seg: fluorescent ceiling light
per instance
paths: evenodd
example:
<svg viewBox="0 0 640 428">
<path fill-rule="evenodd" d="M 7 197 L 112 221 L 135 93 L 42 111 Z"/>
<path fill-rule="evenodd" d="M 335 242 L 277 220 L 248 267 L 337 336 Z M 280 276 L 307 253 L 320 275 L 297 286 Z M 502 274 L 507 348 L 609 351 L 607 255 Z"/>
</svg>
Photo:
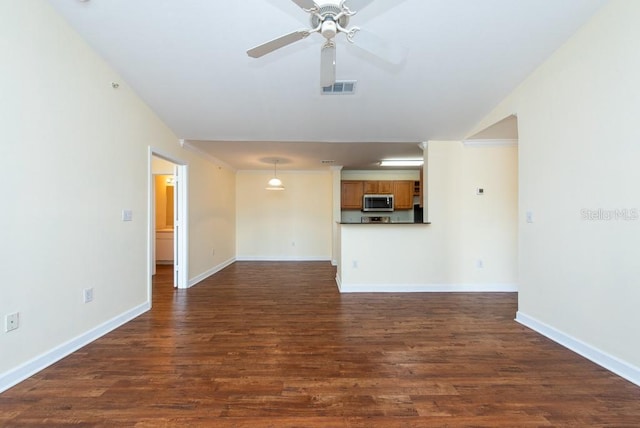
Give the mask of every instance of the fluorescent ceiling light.
<svg viewBox="0 0 640 428">
<path fill-rule="evenodd" d="M 388 159 L 380 161 L 380 166 L 400 167 L 403 166 L 423 166 L 423 159 Z"/>
</svg>

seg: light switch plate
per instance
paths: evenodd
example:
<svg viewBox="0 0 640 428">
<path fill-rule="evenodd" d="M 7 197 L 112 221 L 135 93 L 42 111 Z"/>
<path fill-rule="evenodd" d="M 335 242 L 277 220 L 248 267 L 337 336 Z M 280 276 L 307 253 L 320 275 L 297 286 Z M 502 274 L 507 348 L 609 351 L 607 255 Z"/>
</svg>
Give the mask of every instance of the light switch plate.
<svg viewBox="0 0 640 428">
<path fill-rule="evenodd" d="M 83 302 L 86 303 L 92 302 L 94 297 L 94 292 L 93 288 L 88 288 L 83 290 Z"/>
<path fill-rule="evenodd" d="M 132 221 L 132 217 L 133 215 L 132 210 L 123 210 L 122 213 L 122 221 Z"/>
</svg>

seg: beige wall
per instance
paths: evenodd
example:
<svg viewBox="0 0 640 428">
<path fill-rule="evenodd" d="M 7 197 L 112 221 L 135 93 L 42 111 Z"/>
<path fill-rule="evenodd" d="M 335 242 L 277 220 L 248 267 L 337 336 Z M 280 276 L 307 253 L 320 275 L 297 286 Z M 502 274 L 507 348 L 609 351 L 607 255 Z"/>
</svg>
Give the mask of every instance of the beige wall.
<svg viewBox="0 0 640 428">
<path fill-rule="evenodd" d="M 427 191 L 428 219 L 442 241 L 436 243 L 432 252 L 443 253 L 438 248 L 446 249 L 442 262 L 447 270 L 441 274 L 450 281 L 464 283 L 505 283 L 516 284 L 518 279 L 517 265 L 518 149 L 517 145 L 474 146 L 452 141 L 439 142 L 431 141 L 428 148 L 427 172 L 428 180 Z M 483 195 L 476 194 L 479 187 L 485 191 Z"/>
<path fill-rule="evenodd" d="M 237 223 L 236 227 L 237 245 L 237 259 L 245 260 L 331 260 L 332 248 L 333 186 L 332 171 L 279 171 L 278 176 L 283 182 L 286 189 L 282 191 L 265 191 L 266 184 L 273 175 L 270 171 L 239 171 L 237 175 L 236 196 Z"/>
<path fill-rule="evenodd" d="M 0 157 L 10 186 L 5 186 L 3 208 L 0 212 L 2 280 L 0 284 L 0 321 L 11 312 L 20 312 L 20 328 L 9 333 L 0 332 L 0 389 L 44 362 L 54 360 L 90 336 L 102 332 L 132 314 L 148 308 L 148 225 L 149 145 L 189 164 L 191 186 L 190 193 L 190 277 L 213 268 L 217 261 L 205 249 L 215 246 L 222 259 L 235 256 L 235 176 L 232 171 L 222 170 L 180 148 L 178 139 L 132 91 L 122 79 L 79 38 L 44 0 L 0 1 L 0 94 Z M 94 302 L 82 303 L 82 289 L 94 287 Z M 122 209 L 133 210 L 133 222 L 121 222 Z M 121 83 L 118 90 L 111 88 L 112 80 Z"/>
<path fill-rule="evenodd" d="M 519 215 L 520 261 L 519 315 L 540 323 L 547 331 L 575 344 L 615 365 L 622 362 L 636 382 L 640 382 L 640 341 L 638 337 L 640 322 L 640 264 L 638 260 L 638 244 L 640 240 L 640 221 L 635 214 L 640 207 L 638 187 L 640 180 L 640 128 L 637 121 L 640 116 L 640 25 L 640 1 L 612 1 L 536 71 L 479 125 L 479 129 L 512 113 L 518 116 L 520 151 L 520 211 Z M 583 210 L 599 211 L 626 210 L 630 217 L 586 219 Z M 532 211 L 534 223 L 526 223 L 526 211 Z"/>
<path fill-rule="evenodd" d="M 200 280 L 235 260 L 236 252 L 236 195 L 235 191 L 236 183 L 236 176 L 235 172 L 202 159 L 198 155 L 194 155 L 190 164 L 189 187 L 189 275 L 191 285 L 195 281 Z"/>
</svg>

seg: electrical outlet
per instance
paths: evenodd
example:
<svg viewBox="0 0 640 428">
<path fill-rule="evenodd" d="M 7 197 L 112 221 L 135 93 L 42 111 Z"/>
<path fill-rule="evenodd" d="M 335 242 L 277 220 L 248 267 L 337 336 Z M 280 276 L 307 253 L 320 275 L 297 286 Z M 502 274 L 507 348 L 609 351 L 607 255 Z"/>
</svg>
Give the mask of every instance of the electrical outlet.
<svg viewBox="0 0 640 428">
<path fill-rule="evenodd" d="M 476 263 L 476 266 L 478 269 L 482 269 L 484 266 L 483 260 L 482 259 L 478 259 Z"/>
<path fill-rule="evenodd" d="M 8 332 L 14 330 L 16 330 L 19 326 L 19 312 L 14 312 L 16 313 L 9 314 L 6 316 L 5 325 L 5 331 Z"/>
<path fill-rule="evenodd" d="M 133 220 L 132 215 L 133 217 L 133 213 L 132 210 L 126 209 L 122 211 L 122 221 L 131 221 Z"/>
<path fill-rule="evenodd" d="M 94 296 L 94 292 L 93 288 L 88 288 L 83 290 L 83 302 L 86 303 L 93 301 Z"/>
</svg>

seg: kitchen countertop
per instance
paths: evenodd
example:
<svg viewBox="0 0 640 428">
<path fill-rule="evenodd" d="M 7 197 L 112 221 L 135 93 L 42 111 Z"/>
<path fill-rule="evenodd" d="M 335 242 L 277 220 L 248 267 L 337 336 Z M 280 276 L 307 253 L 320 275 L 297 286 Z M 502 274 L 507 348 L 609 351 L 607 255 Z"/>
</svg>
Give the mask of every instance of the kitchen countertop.
<svg viewBox="0 0 640 428">
<path fill-rule="evenodd" d="M 338 224 L 347 225 L 429 225 L 432 223 L 428 222 L 421 223 L 407 222 L 400 222 L 378 223 L 373 223 L 351 222 L 337 222 Z"/>
</svg>

